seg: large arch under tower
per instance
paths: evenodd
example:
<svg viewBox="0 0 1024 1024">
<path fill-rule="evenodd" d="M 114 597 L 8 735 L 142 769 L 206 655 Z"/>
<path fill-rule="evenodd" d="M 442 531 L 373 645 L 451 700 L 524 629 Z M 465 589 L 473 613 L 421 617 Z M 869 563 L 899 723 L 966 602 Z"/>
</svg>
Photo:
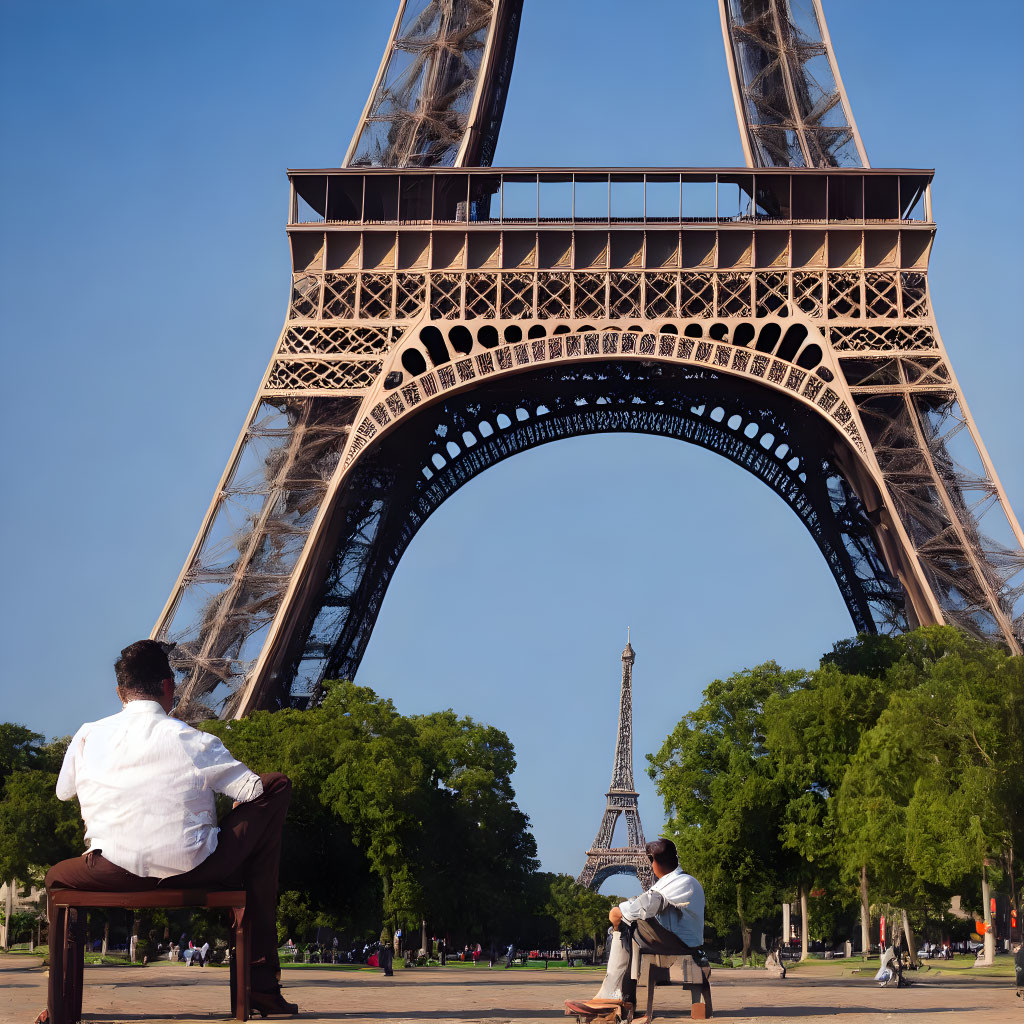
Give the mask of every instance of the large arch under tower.
<svg viewBox="0 0 1024 1024">
<path fill-rule="evenodd" d="M 281 681 L 276 694 L 265 688 L 258 700 L 262 706 L 302 705 L 315 698 L 322 678 L 354 677 L 394 571 L 417 531 L 443 502 L 482 471 L 520 452 L 561 439 L 601 432 L 647 433 L 684 440 L 724 456 L 764 482 L 795 511 L 821 551 L 859 630 L 902 629 L 906 617 L 904 588 L 886 567 L 868 508 L 879 509 L 876 493 L 865 504 L 853 486 L 857 457 L 843 435 L 820 422 L 820 414 L 783 394 L 729 379 L 727 374 L 668 361 L 609 359 L 609 352 L 658 338 L 601 333 L 598 358 L 533 369 L 420 406 L 354 460 L 349 482 L 336 490 L 336 505 L 325 515 L 324 546 L 335 554 L 319 564 L 321 572 L 301 585 L 307 601 L 296 609 L 289 639 L 279 641 L 280 661 L 266 666 L 266 677 Z M 543 340 L 546 351 L 553 344 L 586 343 L 586 336 L 563 335 Z M 189 701 L 201 696 L 202 682 L 182 692 Z M 239 700 L 257 700 L 255 688 Z M 211 673 L 204 685 L 218 685 Z"/>
</svg>

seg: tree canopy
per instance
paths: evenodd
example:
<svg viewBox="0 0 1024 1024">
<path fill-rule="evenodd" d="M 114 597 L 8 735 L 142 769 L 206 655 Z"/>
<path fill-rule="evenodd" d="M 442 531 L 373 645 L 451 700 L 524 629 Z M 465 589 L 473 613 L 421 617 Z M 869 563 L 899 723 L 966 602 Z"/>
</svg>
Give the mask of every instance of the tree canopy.
<svg viewBox="0 0 1024 1024">
<path fill-rule="evenodd" d="M 84 849 L 84 833 L 77 802 L 60 802 L 55 793 L 57 774 L 70 738 L 45 743 L 44 737 L 21 726 L 10 723 L 0 723 L 0 880 L 18 879 L 24 882 L 40 881 L 46 870 L 56 861 L 77 855 Z"/>
<path fill-rule="evenodd" d="M 446 710 L 419 716 L 401 716 L 390 701 L 349 682 L 329 683 L 321 705 L 306 711 L 258 712 L 240 721 L 206 723 L 205 728 L 220 735 L 234 755 L 258 771 L 283 770 L 293 781 L 293 805 L 286 828 L 287 850 L 312 843 L 318 857 L 283 857 L 281 889 L 310 893 L 313 903 L 342 924 L 366 919 L 371 910 L 365 895 L 373 894 L 386 927 L 415 925 L 424 917 L 435 926 L 476 935 L 502 935 L 517 926 L 524 911 L 528 880 L 537 867 L 536 848 L 526 816 L 517 806 L 511 780 L 516 763 L 512 744 L 503 732 Z"/>
<path fill-rule="evenodd" d="M 897 637 L 862 636 L 836 644 L 814 671 L 786 671 L 771 662 L 710 683 L 700 706 L 682 719 L 648 764 L 669 816 L 668 828 L 708 892 L 708 921 L 721 932 L 738 925 L 746 948 L 754 921 L 773 917 L 773 904 L 791 900 L 794 888 L 815 897 L 817 914 L 810 913 L 812 934 L 827 938 L 831 923 L 851 915 L 859 886 L 866 917 L 869 885 L 875 902 L 907 910 L 908 921 L 940 917 L 956 893 L 976 912 L 983 863 L 1000 863 L 1011 895 L 1016 892 L 1014 858 L 1024 836 L 1024 659 L 972 640 L 951 627 L 925 627 Z"/>
</svg>

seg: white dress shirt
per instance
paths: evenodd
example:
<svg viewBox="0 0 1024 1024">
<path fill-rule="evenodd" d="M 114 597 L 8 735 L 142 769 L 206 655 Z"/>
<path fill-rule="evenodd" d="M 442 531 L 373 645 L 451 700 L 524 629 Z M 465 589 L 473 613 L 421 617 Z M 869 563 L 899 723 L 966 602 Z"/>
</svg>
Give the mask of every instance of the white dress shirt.
<svg viewBox="0 0 1024 1024">
<path fill-rule="evenodd" d="M 652 887 L 631 901 L 624 901 L 619 905 L 624 921 L 631 923 L 640 919 L 654 918 L 664 927 L 678 936 L 685 945 L 699 948 L 703 942 L 705 899 L 702 887 L 698 881 L 678 867 L 656 881 Z"/>
<path fill-rule="evenodd" d="M 70 742 L 57 782 L 56 795 L 64 801 L 79 796 L 88 850 L 102 851 L 104 858 L 137 876 L 162 878 L 184 873 L 199 865 L 216 849 L 218 837 L 214 793 L 222 793 L 241 803 L 258 798 L 263 792 L 261 778 L 231 756 L 219 738 L 199 731 L 166 713 L 156 700 L 130 700 L 119 713 L 81 727 Z"/>
</svg>

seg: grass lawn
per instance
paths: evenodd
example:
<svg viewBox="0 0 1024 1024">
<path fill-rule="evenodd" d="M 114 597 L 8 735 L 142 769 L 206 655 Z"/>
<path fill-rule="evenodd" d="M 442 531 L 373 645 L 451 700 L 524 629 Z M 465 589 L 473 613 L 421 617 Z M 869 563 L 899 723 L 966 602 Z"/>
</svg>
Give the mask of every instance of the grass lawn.
<svg viewBox="0 0 1024 1024">
<path fill-rule="evenodd" d="M 517 960 L 510 969 L 514 971 L 558 970 L 589 971 L 604 971 L 604 965 L 600 964 L 596 967 L 580 963 L 575 964 L 571 969 L 564 960 L 548 960 L 546 968 L 544 959 L 530 960 L 524 965 Z M 449 959 L 444 969 L 469 970 L 505 970 L 505 963 L 503 958 L 499 958 L 491 969 L 487 960 L 483 960 L 476 964 L 470 961 L 460 961 Z M 437 963 L 429 966 L 439 966 Z"/>
<path fill-rule="evenodd" d="M 283 961 L 282 968 L 289 970 L 303 970 L 308 969 L 346 971 L 379 971 L 379 967 L 369 967 L 364 964 L 346 964 L 294 963 Z M 504 961 L 496 961 L 492 969 L 487 960 L 477 963 L 449 960 L 444 969 L 474 971 L 505 970 Z M 545 971 L 544 960 L 530 961 L 525 965 L 516 962 L 511 969 L 515 971 Z M 604 972 L 605 968 L 603 964 L 593 966 L 577 964 L 571 970 L 589 972 Z M 548 961 L 550 970 L 570 970 L 565 961 Z M 395 970 L 409 970 L 414 971 L 422 968 L 405 968 L 404 960 L 396 959 L 393 966 Z M 431 968 L 436 968 L 440 965 L 436 962 L 426 965 Z"/>
<path fill-rule="evenodd" d="M 975 968 L 971 958 L 965 957 L 960 960 L 944 961 L 939 960 L 923 961 L 921 972 L 914 972 L 921 976 L 926 976 L 931 973 L 947 974 L 960 976 L 1003 977 L 1013 978 L 1015 974 L 1013 956 L 997 956 L 992 966 Z"/>
<path fill-rule="evenodd" d="M 941 975 L 968 977 L 1004 977 L 1013 978 L 1016 973 L 1012 956 L 999 956 L 992 967 L 974 967 L 974 958 L 963 956 L 949 961 L 939 960 L 924 960 L 919 971 L 905 972 L 904 976 L 910 979 Z M 865 960 L 856 955 L 848 959 L 844 958 L 831 960 L 811 959 L 803 961 L 786 961 L 787 972 L 796 971 L 802 974 L 811 975 L 817 971 L 823 972 L 842 967 L 843 972 L 862 977 L 872 976 L 878 971 L 880 961 L 876 955 Z"/>
</svg>

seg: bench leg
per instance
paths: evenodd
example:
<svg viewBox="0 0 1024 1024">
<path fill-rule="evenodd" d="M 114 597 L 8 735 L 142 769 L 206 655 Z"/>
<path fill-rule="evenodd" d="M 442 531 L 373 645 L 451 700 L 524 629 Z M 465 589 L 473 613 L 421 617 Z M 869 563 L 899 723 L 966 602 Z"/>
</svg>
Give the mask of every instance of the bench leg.
<svg viewBox="0 0 1024 1024">
<path fill-rule="evenodd" d="M 69 909 L 67 920 L 67 928 L 69 938 L 65 963 L 65 976 L 71 983 L 66 1005 L 70 1014 L 70 1020 L 75 1024 L 81 1022 L 84 978 L 85 911 L 81 909 Z"/>
<path fill-rule="evenodd" d="M 647 991 L 646 1018 L 649 1023 L 653 1018 L 653 1008 L 655 985 L 655 964 L 653 956 L 648 967 L 647 978 Z"/>
<path fill-rule="evenodd" d="M 247 1021 L 250 1015 L 251 967 L 251 933 L 250 923 L 243 907 L 233 908 L 233 926 L 234 948 L 230 966 L 231 986 L 231 1011 L 234 1018 L 240 1021 Z"/>
<path fill-rule="evenodd" d="M 51 900 L 48 905 L 48 933 L 50 969 L 48 1006 L 51 1024 L 68 1024 L 64 996 L 64 976 L 67 908 L 54 906 Z"/>
<path fill-rule="evenodd" d="M 711 990 L 709 979 L 705 975 L 701 985 L 701 994 L 706 1011 L 706 1018 L 713 1018 L 713 1012 Z"/>
</svg>

